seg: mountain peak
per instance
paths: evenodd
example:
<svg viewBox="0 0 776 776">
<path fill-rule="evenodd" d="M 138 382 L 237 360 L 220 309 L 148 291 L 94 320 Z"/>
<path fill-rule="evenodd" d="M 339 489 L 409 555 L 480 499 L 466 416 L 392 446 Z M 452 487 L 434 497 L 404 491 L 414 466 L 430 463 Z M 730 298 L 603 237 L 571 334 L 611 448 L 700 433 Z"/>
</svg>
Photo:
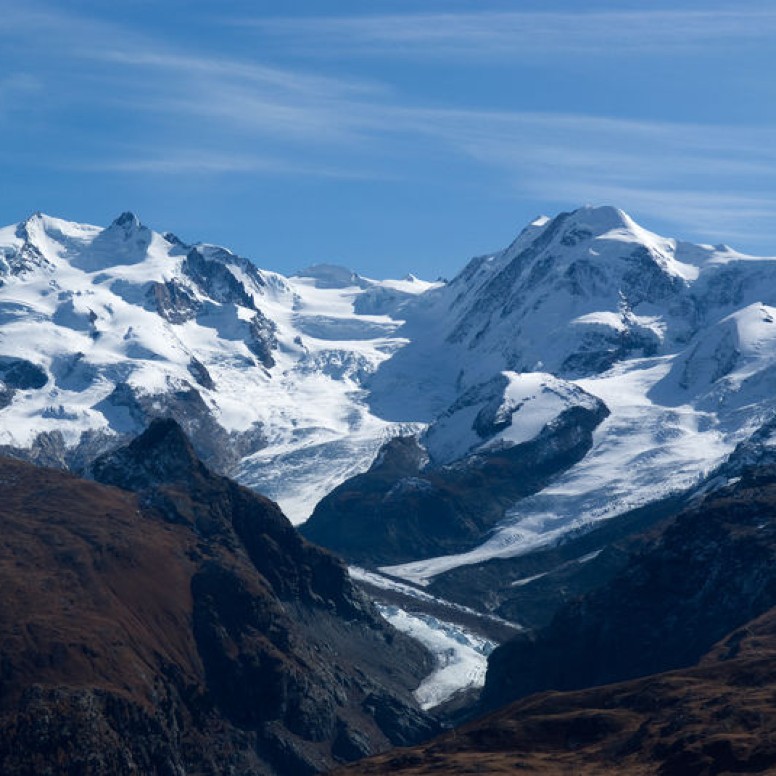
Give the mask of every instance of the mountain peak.
<svg viewBox="0 0 776 776">
<path fill-rule="evenodd" d="M 146 246 L 150 243 L 151 235 L 151 230 L 142 223 L 136 214 L 130 211 L 125 211 L 116 218 L 103 232 L 103 239 L 107 239 L 131 242 L 138 240 Z"/>
<path fill-rule="evenodd" d="M 19 223 L 16 228 L 16 235 L 22 239 L 31 239 L 31 235 L 46 231 L 47 226 L 52 219 L 41 211 L 39 209 Z"/>
<path fill-rule="evenodd" d="M 343 266 L 329 263 L 319 263 L 307 267 L 293 274 L 298 277 L 309 278 L 313 280 L 317 288 L 330 289 L 344 288 L 363 285 L 363 279 L 355 272 Z"/>
<path fill-rule="evenodd" d="M 164 484 L 190 482 L 194 476 L 205 474 L 207 470 L 197 456 L 188 438 L 178 423 L 170 418 L 154 419 L 145 431 L 127 446 L 101 456 L 93 463 L 92 472 L 97 481 L 135 491 Z"/>
<path fill-rule="evenodd" d="M 623 229 L 632 230 L 637 224 L 622 210 L 611 205 L 593 206 L 587 205 L 571 212 L 568 218 L 569 224 L 579 228 L 584 228 L 596 235 L 601 235 L 614 230 Z"/>
<path fill-rule="evenodd" d="M 121 227 L 128 230 L 131 229 L 139 229 L 142 225 L 137 215 L 130 211 L 125 211 L 118 216 L 110 225 L 112 227 Z"/>
</svg>

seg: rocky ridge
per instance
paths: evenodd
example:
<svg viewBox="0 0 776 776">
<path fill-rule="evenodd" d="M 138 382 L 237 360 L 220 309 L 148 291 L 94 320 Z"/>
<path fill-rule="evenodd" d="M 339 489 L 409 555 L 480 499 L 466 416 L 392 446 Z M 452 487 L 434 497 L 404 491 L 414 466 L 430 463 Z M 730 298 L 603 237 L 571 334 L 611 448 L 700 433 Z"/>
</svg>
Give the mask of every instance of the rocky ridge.
<svg viewBox="0 0 776 776">
<path fill-rule="evenodd" d="M 472 408 L 477 412 L 473 428 L 479 436 L 473 450 L 445 465 L 432 465 L 425 450 L 432 449 L 433 433 L 446 418 L 433 425 L 419 443 L 414 437 L 393 439 L 384 446 L 370 469 L 336 488 L 319 503 L 310 519 L 300 528 L 305 536 L 344 555 L 351 562 L 376 564 L 395 563 L 429 555 L 461 551 L 477 544 L 517 500 L 541 489 L 557 474 L 580 460 L 591 447 L 593 430 L 609 413 L 603 403 L 578 389 L 571 398 L 564 395 L 543 419 L 539 407 L 503 404 L 503 385 L 495 397 L 477 395 L 477 399 L 461 402 L 450 410 L 450 416 Z M 522 441 L 498 439 L 517 424 L 521 408 L 536 427 L 519 437 Z M 452 436 L 447 429 L 436 434 Z"/>
<path fill-rule="evenodd" d="M 490 773 L 616 773 L 690 775 L 771 772 L 776 766 L 773 657 L 776 653 L 776 579 L 773 572 L 776 541 L 772 512 L 776 497 L 776 471 L 770 463 L 740 468 L 739 476 L 649 531 L 609 582 L 562 607 L 550 624 L 532 633 L 520 634 L 491 654 L 483 703 L 494 712 L 420 747 L 393 752 L 346 769 L 342 773 L 461 774 L 479 770 Z"/>
<path fill-rule="evenodd" d="M 423 649 L 390 628 L 352 585 L 341 562 L 300 538 L 275 504 L 211 472 L 197 458 L 179 426 L 172 421 L 158 421 L 129 446 L 96 460 L 92 474 L 109 485 L 81 481 L 68 474 L 2 459 L 4 541 L 0 569 L 3 578 L 0 716 L 0 768 L 5 774 L 53 772 L 62 767 L 97 774 L 194 773 L 299 774 L 316 772 L 394 744 L 405 744 L 433 731 L 433 723 L 417 708 L 410 692 L 430 666 Z"/>
</svg>

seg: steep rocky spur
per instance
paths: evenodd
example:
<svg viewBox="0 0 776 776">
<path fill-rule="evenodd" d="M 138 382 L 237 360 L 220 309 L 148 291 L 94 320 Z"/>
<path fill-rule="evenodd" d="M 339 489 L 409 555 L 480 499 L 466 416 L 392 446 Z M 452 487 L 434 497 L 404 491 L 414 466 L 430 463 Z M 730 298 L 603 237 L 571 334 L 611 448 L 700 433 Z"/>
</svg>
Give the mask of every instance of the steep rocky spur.
<svg viewBox="0 0 776 776">
<path fill-rule="evenodd" d="M 426 652 L 388 626 L 353 586 L 339 560 L 302 540 L 273 503 L 209 471 L 197 458 L 178 424 L 159 420 L 131 445 L 97 460 L 92 473 L 107 485 L 5 459 L 0 462 L 2 484 L 0 568 L 4 593 L 0 606 L 0 765 L 2 773 L 190 774 L 310 774 L 394 744 L 405 744 L 433 731 L 433 723 L 418 710 L 410 692 L 430 667 Z"/>
</svg>

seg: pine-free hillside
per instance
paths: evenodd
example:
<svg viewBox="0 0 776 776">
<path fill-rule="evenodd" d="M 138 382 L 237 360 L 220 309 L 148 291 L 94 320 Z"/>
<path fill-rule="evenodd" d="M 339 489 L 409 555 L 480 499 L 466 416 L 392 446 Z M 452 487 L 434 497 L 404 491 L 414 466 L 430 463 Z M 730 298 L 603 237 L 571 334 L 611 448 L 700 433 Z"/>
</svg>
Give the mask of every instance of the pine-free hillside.
<svg viewBox="0 0 776 776">
<path fill-rule="evenodd" d="M 776 767 L 774 691 L 776 687 L 776 576 L 773 570 L 776 551 L 776 469 L 771 462 L 741 467 L 738 478 L 648 532 L 613 579 L 562 607 L 550 624 L 531 633 L 520 634 L 491 653 L 480 712 L 491 712 L 421 746 L 389 752 L 336 772 L 359 774 L 507 773 L 568 774 L 680 774 L 771 773 Z"/>
<path fill-rule="evenodd" d="M 0 573 L 4 592 L 0 606 L 0 771 L 5 774 L 54 773 L 130 774 L 175 773 L 311 774 L 395 745 L 418 740 L 434 731 L 434 723 L 419 710 L 410 692 L 430 669 L 430 658 L 420 646 L 392 629 L 353 586 L 340 560 L 302 540 L 274 503 L 210 471 L 199 461 L 177 423 L 157 420 L 139 439 L 95 462 L 94 473 L 105 485 L 9 459 L 0 459 L 2 478 Z"/>
</svg>

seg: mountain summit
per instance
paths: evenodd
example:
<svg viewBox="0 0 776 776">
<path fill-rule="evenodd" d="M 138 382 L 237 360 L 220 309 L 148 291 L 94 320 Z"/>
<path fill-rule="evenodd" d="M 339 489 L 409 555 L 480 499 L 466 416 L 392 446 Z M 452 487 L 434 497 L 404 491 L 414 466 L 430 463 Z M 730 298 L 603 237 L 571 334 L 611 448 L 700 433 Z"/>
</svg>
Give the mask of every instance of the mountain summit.
<svg viewBox="0 0 776 776">
<path fill-rule="evenodd" d="M 206 468 L 197 457 L 193 447 L 179 425 L 173 419 L 157 419 L 152 421 L 147 430 L 128 445 L 98 458 L 92 466 L 92 475 L 99 481 L 132 490 L 140 490 L 167 484 L 186 484 L 206 475 Z"/>
</svg>

